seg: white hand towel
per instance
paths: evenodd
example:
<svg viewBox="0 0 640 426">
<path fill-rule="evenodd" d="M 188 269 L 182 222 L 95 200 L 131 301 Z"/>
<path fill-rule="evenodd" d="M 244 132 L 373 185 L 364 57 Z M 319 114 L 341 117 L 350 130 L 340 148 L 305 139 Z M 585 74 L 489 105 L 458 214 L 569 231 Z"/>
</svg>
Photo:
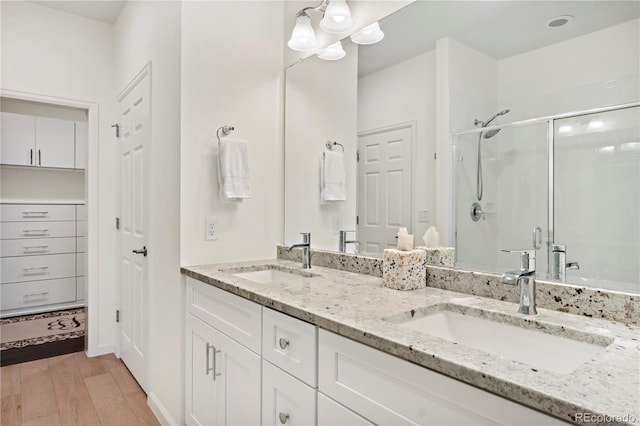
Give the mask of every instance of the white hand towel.
<svg viewBox="0 0 640 426">
<path fill-rule="evenodd" d="M 346 201 L 346 194 L 347 190 L 346 183 L 346 176 L 344 160 L 344 154 L 339 152 L 325 151 L 322 158 L 321 175 L 321 202 Z"/>
<path fill-rule="evenodd" d="M 248 155 L 248 142 L 245 140 L 228 138 L 224 137 L 220 139 L 218 157 L 218 173 L 221 199 L 224 201 L 232 200 L 237 201 L 251 197 L 250 178 Z"/>
</svg>

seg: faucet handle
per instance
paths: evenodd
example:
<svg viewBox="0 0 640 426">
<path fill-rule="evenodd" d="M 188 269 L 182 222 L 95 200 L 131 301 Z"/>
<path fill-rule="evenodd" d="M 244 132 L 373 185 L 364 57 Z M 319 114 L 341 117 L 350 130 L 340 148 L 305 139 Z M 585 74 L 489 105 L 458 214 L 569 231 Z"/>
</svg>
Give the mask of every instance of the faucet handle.
<svg viewBox="0 0 640 426">
<path fill-rule="evenodd" d="M 303 237 L 303 243 L 309 243 L 310 245 L 311 233 L 309 232 L 305 233 L 300 233 Z"/>
<path fill-rule="evenodd" d="M 521 270 L 535 270 L 536 266 L 536 261 L 535 263 L 536 255 L 536 249 L 520 249 L 512 250 L 502 249 L 501 252 L 512 253 L 521 253 Z"/>
</svg>

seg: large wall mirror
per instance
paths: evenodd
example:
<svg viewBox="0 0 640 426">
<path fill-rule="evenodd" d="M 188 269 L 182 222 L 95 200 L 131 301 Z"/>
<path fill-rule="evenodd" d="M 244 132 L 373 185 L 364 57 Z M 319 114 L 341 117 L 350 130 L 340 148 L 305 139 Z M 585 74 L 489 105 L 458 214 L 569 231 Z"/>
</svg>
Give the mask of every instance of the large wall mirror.
<svg viewBox="0 0 640 426">
<path fill-rule="evenodd" d="M 533 248 L 532 234 L 539 232 L 539 277 L 640 293 L 640 125 L 639 120 L 640 81 L 639 3 L 622 1 L 481 1 L 417 1 L 379 21 L 385 39 L 373 45 L 357 45 L 344 38 L 345 58 L 327 62 L 313 55 L 287 69 L 285 107 L 285 244 L 297 243 L 301 232 L 312 232 L 312 248 L 379 256 L 384 248 L 395 246 L 395 235 L 399 226 L 406 226 L 420 245 L 426 229 L 435 225 L 443 236 L 442 244 L 456 246 L 456 267 L 500 273 L 518 266 L 518 255 L 502 254 L 501 249 Z M 340 152 L 344 166 L 343 201 L 323 200 L 322 189 L 328 151 Z M 568 267 L 561 277 L 551 276 L 554 246 L 564 246 Z M 358 243 L 341 244 L 340 231 L 347 231 L 346 240 Z"/>
</svg>

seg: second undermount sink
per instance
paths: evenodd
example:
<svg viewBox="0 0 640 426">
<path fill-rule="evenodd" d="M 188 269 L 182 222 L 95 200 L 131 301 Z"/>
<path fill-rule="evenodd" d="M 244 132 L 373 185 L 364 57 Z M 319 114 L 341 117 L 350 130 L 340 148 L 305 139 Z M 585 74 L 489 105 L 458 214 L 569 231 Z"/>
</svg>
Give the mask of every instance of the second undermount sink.
<svg viewBox="0 0 640 426">
<path fill-rule="evenodd" d="M 222 272 L 230 273 L 234 276 L 258 283 L 263 284 L 286 283 L 299 282 L 306 278 L 316 277 L 317 275 L 300 269 L 290 268 L 278 265 L 261 265 L 259 266 L 245 268 L 237 270 L 226 270 Z"/>
<path fill-rule="evenodd" d="M 423 310 L 413 311 L 387 319 L 402 328 L 413 330 L 517 362 L 526 364 L 532 367 L 558 373 L 569 373 L 605 349 L 614 340 L 605 336 L 575 331 L 569 332 L 564 327 L 542 323 L 538 321 L 454 304 L 433 305 Z"/>
</svg>

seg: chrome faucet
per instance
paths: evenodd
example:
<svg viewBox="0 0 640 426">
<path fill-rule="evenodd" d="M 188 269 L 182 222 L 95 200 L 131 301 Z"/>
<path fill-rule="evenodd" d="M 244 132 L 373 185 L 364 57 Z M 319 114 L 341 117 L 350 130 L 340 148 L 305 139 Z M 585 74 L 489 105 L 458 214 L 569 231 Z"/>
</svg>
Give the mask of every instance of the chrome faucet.
<svg viewBox="0 0 640 426">
<path fill-rule="evenodd" d="M 294 248 L 302 248 L 302 266 L 305 270 L 311 268 L 311 256 L 310 249 L 311 233 L 300 233 L 303 237 L 303 242 L 301 243 L 292 245 L 288 247 L 288 251 Z"/>
<path fill-rule="evenodd" d="M 349 244 L 355 244 L 357 248 L 359 245 L 359 241 L 355 240 L 347 240 L 347 233 L 350 232 L 356 232 L 354 231 L 339 230 L 339 252 L 344 253 L 346 252 L 346 245 Z"/>
<path fill-rule="evenodd" d="M 556 244 L 552 244 L 552 260 L 551 279 L 558 280 L 562 282 L 566 282 L 566 269 L 580 269 L 578 262 L 566 262 L 566 246 Z"/>
<path fill-rule="evenodd" d="M 503 274 L 501 281 L 504 284 L 517 286 L 520 285 L 520 304 L 518 312 L 523 314 L 532 315 L 537 314 L 535 298 L 536 282 L 536 265 L 535 261 L 536 255 L 536 250 L 501 250 L 504 252 L 521 252 L 521 270 L 509 271 Z"/>
</svg>

